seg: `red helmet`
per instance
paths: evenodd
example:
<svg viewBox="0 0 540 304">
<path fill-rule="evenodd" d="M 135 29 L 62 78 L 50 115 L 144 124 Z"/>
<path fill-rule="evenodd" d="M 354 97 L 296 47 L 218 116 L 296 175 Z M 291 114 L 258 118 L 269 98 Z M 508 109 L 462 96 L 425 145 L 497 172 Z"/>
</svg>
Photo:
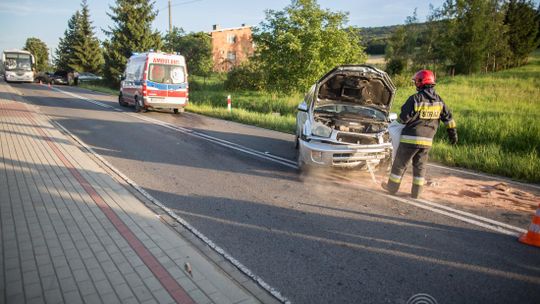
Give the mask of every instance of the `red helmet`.
<svg viewBox="0 0 540 304">
<path fill-rule="evenodd" d="M 434 73 L 430 70 L 419 70 L 414 76 L 412 80 L 414 81 L 415 85 L 418 89 L 420 89 L 427 85 L 435 85 L 435 77 Z"/>
</svg>

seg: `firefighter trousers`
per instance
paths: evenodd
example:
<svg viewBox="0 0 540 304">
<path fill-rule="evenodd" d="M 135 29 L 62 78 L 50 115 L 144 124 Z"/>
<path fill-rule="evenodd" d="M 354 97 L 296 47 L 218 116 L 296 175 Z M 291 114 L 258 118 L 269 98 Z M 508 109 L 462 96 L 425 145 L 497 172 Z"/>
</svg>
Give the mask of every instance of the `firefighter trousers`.
<svg viewBox="0 0 540 304">
<path fill-rule="evenodd" d="M 411 191 L 413 198 L 418 198 L 422 191 L 425 181 L 426 166 L 428 161 L 428 155 L 430 147 L 419 148 L 414 145 L 404 143 L 400 143 L 395 159 L 393 163 L 387 186 L 387 190 L 394 195 L 398 191 L 404 174 L 409 163 L 412 158 L 413 174 L 413 183 Z"/>
</svg>

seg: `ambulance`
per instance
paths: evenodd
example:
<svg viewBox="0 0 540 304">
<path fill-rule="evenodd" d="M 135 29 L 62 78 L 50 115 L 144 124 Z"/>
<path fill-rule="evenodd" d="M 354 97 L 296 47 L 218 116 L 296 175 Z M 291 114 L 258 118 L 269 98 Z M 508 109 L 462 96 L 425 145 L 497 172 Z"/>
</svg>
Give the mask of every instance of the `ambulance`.
<svg viewBox="0 0 540 304">
<path fill-rule="evenodd" d="M 160 109 L 171 110 L 176 114 L 184 111 L 184 107 L 188 104 L 188 89 L 187 72 L 185 59 L 182 55 L 159 52 L 147 52 L 149 53 L 133 54 L 128 60 L 125 71 L 121 78 L 121 83 L 118 101 L 121 106 L 126 106 L 130 105 L 134 106 L 136 112 L 145 111 L 151 109 Z"/>
</svg>

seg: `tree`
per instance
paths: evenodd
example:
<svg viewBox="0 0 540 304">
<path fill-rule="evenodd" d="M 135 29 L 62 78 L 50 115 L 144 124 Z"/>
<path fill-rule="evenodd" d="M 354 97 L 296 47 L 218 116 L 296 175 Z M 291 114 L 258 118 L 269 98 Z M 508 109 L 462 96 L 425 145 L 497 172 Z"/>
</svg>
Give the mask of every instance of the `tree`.
<svg viewBox="0 0 540 304">
<path fill-rule="evenodd" d="M 253 39 L 257 47 L 255 56 L 252 60 L 258 60 L 265 76 L 265 82 L 268 89 L 286 91 L 303 91 L 326 72 L 337 65 L 361 63 L 366 59 L 358 32 L 350 27 L 345 27 L 347 20 L 347 14 L 340 12 L 336 13 L 321 9 L 316 0 L 292 0 L 291 4 L 281 11 L 266 10 L 266 19 L 254 30 Z"/>
<path fill-rule="evenodd" d="M 419 30 L 417 14 L 415 8 L 413 15 L 406 18 L 405 25 L 399 26 L 389 38 L 385 54 L 385 56 L 388 62 L 387 69 L 390 74 L 398 74 L 405 70 L 409 65 L 417 56 L 417 49 L 419 44 L 420 30 Z"/>
<path fill-rule="evenodd" d="M 70 62 L 73 57 L 75 51 L 73 47 L 77 40 L 77 36 L 80 31 L 79 28 L 80 23 L 79 21 L 81 17 L 80 12 L 76 11 L 71 17 L 68 22 L 68 27 L 64 33 L 64 37 L 60 39 L 58 46 L 56 50 L 55 63 L 57 69 L 64 71 L 72 71 L 72 68 L 70 66 Z"/>
<path fill-rule="evenodd" d="M 162 45 L 160 33 L 151 29 L 151 25 L 157 14 L 154 8 L 154 2 L 149 2 L 145 0 L 116 0 L 116 7 L 109 6 L 112 12 L 107 14 L 115 24 L 107 30 L 104 30 L 105 34 L 110 38 L 103 43 L 105 49 L 104 56 L 105 61 L 104 72 L 106 78 L 114 84 L 118 84 L 118 75 L 123 74 L 127 60 L 134 52 L 145 52 L 152 49 L 156 50 L 160 49 Z"/>
<path fill-rule="evenodd" d="M 83 0 L 81 4 L 82 8 L 79 17 L 77 19 L 77 24 L 74 28 L 74 40 L 71 46 L 71 52 L 68 65 L 72 69 L 79 72 L 85 72 L 100 73 L 104 60 L 99 40 L 96 38 L 91 24 L 89 11 L 87 1 Z"/>
<path fill-rule="evenodd" d="M 164 48 L 169 51 L 178 52 L 184 56 L 185 56 L 188 70 L 193 74 L 203 76 L 208 75 L 211 71 L 213 63 L 212 58 L 212 52 L 211 37 L 207 34 L 203 32 L 196 32 L 185 34 L 182 28 L 173 27 L 172 31 L 168 33 L 164 37 Z"/>
<path fill-rule="evenodd" d="M 27 39 L 23 48 L 23 49 L 28 51 L 34 55 L 36 62 L 36 71 L 45 71 L 49 69 L 49 50 L 47 46 L 44 42 L 37 38 L 33 37 Z"/>
<path fill-rule="evenodd" d="M 497 71 L 507 67 L 511 56 L 511 52 L 509 42 L 509 36 L 508 27 L 504 22 L 505 15 L 504 11 L 497 1 L 493 1 L 493 4 L 491 5 L 489 15 L 492 21 L 487 23 L 484 29 L 488 40 L 483 61 L 483 71 L 488 72 Z"/>
<path fill-rule="evenodd" d="M 495 46 L 491 45 L 498 35 L 497 30 L 502 28 L 497 24 L 500 22 L 498 4 L 498 0 L 447 0 L 440 11 L 442 17 L 446 19 L 447 26 L 444 30 L 443 39 L 448 39 L 450 43 L 446 44 L 449 60 L 455 69 L 456 73 L 463 73 L 468 74 L 482 71 L 485 67 L 487 58 L 489 53 L 494 54 L 492 47 L 500 48 L 500 45 Z"/>
<path fill-rule="evenodd" d="M 528 55 L 535 49 L 538 47 L 539 24 L 533 2 L 525 0 L 510 0 L 507 5 L 504 21 L 508 28 L 508 44 L 512 54 L 512 65 L 517 66 L 521 65 L 527 62 Z"/>
</svg>

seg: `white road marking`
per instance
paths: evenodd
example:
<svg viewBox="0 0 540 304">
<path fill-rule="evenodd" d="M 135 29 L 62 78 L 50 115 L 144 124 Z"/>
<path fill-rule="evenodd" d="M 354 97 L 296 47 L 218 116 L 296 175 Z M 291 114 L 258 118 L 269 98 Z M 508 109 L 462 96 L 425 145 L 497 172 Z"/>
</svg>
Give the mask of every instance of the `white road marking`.
<svg viewBox="0 0 540 304">
<path fill-rule="evenodd" d="M 258 283 L 263 288 L 283 303 L 290 303 L 290 300 L 283 296 L 279 291 L 272 287 L 240 262 L 233 257 L 181 217 L 147 192 L 132 180 L 111 164 L 75 135 L 68 130 L 58 122 L 50 120 L 55 124 L 66 134 L 71 137 L 102 163 L 147 199 L 159 207 L 178 222 L 201 240 L 211 248 L 221 255 L 225 259 L 234 265 L 246 275 Z"/>
<path fill-rule="evenodd" d="M 500 222 L 452 208 L 424 200 L 415 201 L 395 196 L 360 186 L 361 189 L 368 192 L 386 197 L 390 199 L 395 200 L 427 210 L 459 220 L 471 224 L 481 227 L 507 235 L 511 236 L 518 237 L 523 233 L 527 231 L 526 230 Z"/>
<path fill-rule="evenodd" d="M 178 126 L 155 119 L 132 113 L 125 112 L 109 105 L 69 92 L 67 92 L 57 88 L 52 88 L 57 91 L 73 97 L 87 101 L 98 106 L 114 110 L 125 114 L 140 120 L 143 120 L 170 129 L 181 132 L 181 133 L 202 139 L 209 141 L 222 146 L 254 156 L 275 162 L 293 169 L 298 169 L 297 162 L 268 153 L 261 152 L 238 144 L 214 137 L 206 134 L 182 127 Z"/>
<path fill-rule="evenodd" d="M 471 224 L 511 236 L 518 236 L 522 233 L 526 232 L 526 230 L 487 218 L 432 202 L 425 200 L 410 200 L 402 198 L 359 186 L 359 187 L 368 192 L 379 195 L 443 215 Z M 222 146 L 280 164 L 294 169 L 298 168 L 297 163 L 293 161 L 271 154 L 255 150 L 247 147 L 214 137 L 189 129 L 133 113 L 129 113 L 100 102 L 69 92 L 56 88 L 52 88 L 57 91 L 92 103 L 99 106 L 111 109 L 125 114 L 137 119 L 145 121 L 192 136 L 209 141 Z M 430 166 L 461 172 L 477 176 L 488 177 L 490 176 L 477 173 L 473 173 L 457 169 L 449 168 L 430 164 Z"/>
</svg>

